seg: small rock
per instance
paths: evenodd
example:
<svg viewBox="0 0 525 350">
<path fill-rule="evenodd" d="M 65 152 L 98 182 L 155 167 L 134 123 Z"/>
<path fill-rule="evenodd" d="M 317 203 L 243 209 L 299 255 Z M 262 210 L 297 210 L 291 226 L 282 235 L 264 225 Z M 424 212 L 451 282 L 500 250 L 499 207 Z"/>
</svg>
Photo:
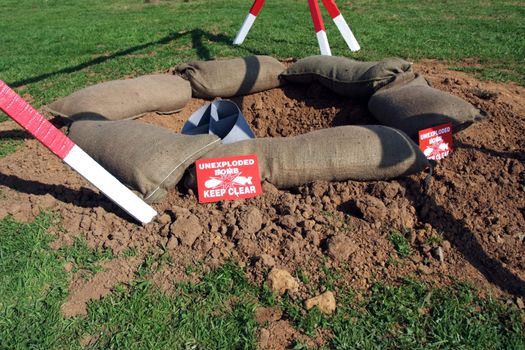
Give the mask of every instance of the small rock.
<svg viewBox="0 0 525 350">
<path fill-rule="evenodd" d="M 274 194 L 278 194 L 279 192 L 279 190 L 272 184 L 266 181 L 265 181 L 261 184 L 263 193 Z"/>
<path fill-rule="evenodd" d="M 191 215 L 191 213 L 189 209 L 182 207 L 177 206 L 174 206 L 173 205 L 172 210 L 178 220 L 179 217 L 185 217 Z"/>
<path fill-rule="evenodd" d="M 423 274 L 428 275 L 432 273 L 432 269 L 429 267 L 423 264 L 420 264 L 418 267 L 418 271 Z"/>
<path fill-rule="evenodd" d="M 65 271 L 68 272 L 72 271 L 73 267 L 74 267 L 74 263 L 70 261 L 69 261 L 65 263 L 64 266 L 63 265 Z"/>
<path fill-rule="evenodd" d="M 261 254 L 259 258 L 259 260 L 263 266 L 270 268 L 274 267 L 275 265 L 275 261 L 273 257 L 268 254 Z"/>
<path fill-rule="evenodd" d="M 291 275 L 288 271 L 275 268 L 273 268 L 270 272 L 267 279 L 268 286 L 271 291 L 275 292 L 279 295 L 283 294 L 287 291 L 293 292 L 298 290 L 299 284 Z"/>
<path fill-rule="evenodd" d="M 384 221 L 387 215 L 387 209 L 384 203 L 379 199 L 370 195 L 366 195 L 363 200 L 357 201 L 356 206 L 362 214 L 365 220 L 372 223 Z"/>
<path fill-rule="evenodd" d="M 198 218 L 192 214 L 186 217 L 180 217 L 170 226 L 170 230 L 172 234 L 180 240 L 183 245 L 187 246 L 191 246 L 195 241 L 202 233 L 203 229 Z"/>
<path fill-rule="evenodd" d="M 162 214 L 156 218 L 156 222 L 159 223 L 160 226 L 164 226 L 170 223 L 171 223 L 171 219 L 170 215 L 166 214 Z"/>
<path fill-rule="evenodd" d="M 167 243 L 166 245 L 166 249 L 169 250 L 173 250 L 178 246 L 178 242 L 177 238 L 172 236 L 172 237 L 169 238 Z"/>
<path fill-rule="evenodd" d="M 521 310 L 525 309 L 525 303 L 522 297 L 517 297 L 516 299 L 516 303 L 517 307 Z"/>
<path fill-rule="evenodd" d="M 291 230 L 292 229 L 296 227 L 297 227 L 297 219 L 292 215 L 286 215 L 281 218 L 280 222 L 283 227 Z"/>
<path fill-rule="evenodd" d="M 327 248 L 328 255 L 332 257 L 335 260 L 342 261 L 346 261 L 350 256 L 352 254 L 358 249 L 355 244 L 348 236 L 339 234 L 340 235 L 333 236 L 329 239 L 327 243 L 328 249 Z"/>
<path fill-rule="evenodd" d="M 376 197 L 381 198 L 394 199 L 399 192 L 402 195 L 404 195 L 404 189 L 399 183 L 395 182 L 377 182 L 372 186 L 371 193 Z"/>
<path fill-rule="evenodd" d="M 258 232 L 261 228 L 263 223 L 263 218 L 261 212 L 255 207 L 249 207 L 247 210 L 239 214 L 237 222 L 238 227 L 244 232 L 249 234 Z"/>
<path fill-rule="evenodd" d="M 448 240 L 444 240 L 441 245 L 441 246 L 443 249 L 443 250 L 448 252 L 451 248 L 451 244 Z"/>
<path fill-rule="evenodd" d="M 432 249 L 432 253 L 433 257 L 437 259 L 438 261 L 443 262 L 444 262 L 444 252 L 442 247 L 439 247 Z"/>
<path fill-rule="evenodd" d="M 161 237 L 167 237 L 169 235 L 170 231 L 170 226 L 171 225 L 167 224 L 159 230 L 159 233 Z"/>
<path fill-rule="evenodd" d="M 403 228 L 413 229 L 416 223 L 415 216 L 415 209 L 411 206 L 403 206 L 399 211 L 399 220 Z"/>
<path fill-rule="evenodd" d="M 335 311 L 336 307 L 336 301 L 334 295 L 331 291 L 327 291 L 313 298 L 312 298 L 305 301 L 305 306 L 307 310 L 309 310 L 316 306 L 317 306 L 319 310 L 325 314 L 330 315 Z"/>
<path fill-rule="evenodd" d="M 253 239 L 242 238 L 238 241 L 237 246 L 237 250 L 249 256 L 251 256 L 255 254 L 257 250 L 257 246 L 256 241 L 255 243 Z"/>
</svg>

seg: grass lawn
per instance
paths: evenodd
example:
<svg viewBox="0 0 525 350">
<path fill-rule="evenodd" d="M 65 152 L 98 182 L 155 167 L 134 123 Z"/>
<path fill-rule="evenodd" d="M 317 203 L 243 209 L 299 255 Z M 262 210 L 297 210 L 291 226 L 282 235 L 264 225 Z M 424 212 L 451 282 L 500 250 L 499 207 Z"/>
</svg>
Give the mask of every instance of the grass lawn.
<svg viewBox="0 0 525 350">
<path fill-rule="evenodd" d="M 433 289 L 415 281 L 407 280 L 400 286 L 394 287 L 377 284 L 361 299 L 355 298 L 355 290 L 341 289 L 338 294 L 338 308 L 335 314 L 329 317 L 323 315 L 316 309 L 306 312 L 300 303 L 286 298 L 278 300 L 265 288 L 252 285 L 247 281 L 242 270 L 233 264 L 228 264 L 217 270 L 204 275 L 198 284 L 178 284 L 172 296 L 164 295 L 146 279 L 153 271 L 147 259 L 131 284 L 117 286 L 112 294 L 100 301 L 90 303 L 88 316 L 65 319 L 60 316 L 60 306 L 67 294 L 68 281 L 63 266 L 65 262 L 73 262 L 75 270 L 92 270 L 96 262 L 112 257 L 108 252 L 90 251 L 79 241 L 71 247 L 52 250 L 47 245 L 53 238 L 45 232 L 48 227 L 57 223 L 57 218 L 49 214 L 42 214 L 31 224 L 18 223 L 9 218 L 0 220 L 0 349 L 22 349 L 31 348 L 46 349 L 87 347 L 95 349 L 253 349 L 256 345 L 256 333 L 258 326 L 253 315 L 258 306 L 279 306 L 293 325 L 307 335 L 315 336 L 315 329 L 324 329 L 334 335 L 325 348 L 355 349 L 525 349 L 524 329 L 519 313 L 492 299 L 479 299 L 469 287 L 460 284 L 450 289 Z M 296 343 L 294 349 L 306 349 L 306 344 Z"/>
<path fill-rule="evenodd" d="M 160 6 L 147 5 L 140 0 L 92 1 L 23 0 L 17 1 L 5 0 L 0 3 L 0 31 L 4 35 L 0 44 L 0 78 L 22 93 L 30 93 L 37 107 L 95 82 L 164 70 L 179 63 L 195 59 L 207 59 L 254 54 L 269 54 L 280 58 L 301 57 L 319 53 L 307 3 L 303 0 L 269 0 L 261 12 L 251 32 L 242 46 L 234 48 L 231 43 L 249 8 L 251 0 L 213 0 L 163 1 Z M 525 5 L 519 1 L 488 1 L 460 0 L 454 1 L 356 0 L 351 2 L 339 1 L 342 12 L 353 29 L 363 49 L 355 55 L 349 51 L 333 23 L 325 13 L 327 32 L 334 55 L 344 55 L 362 59 L 378 59 L 390 56 L 397 56 L 411 60 L 433 58 L 450 61 L 452 66 L 461 66 L 461 60 L 477 59 L 484 67 L 478 69 L 483 75 L 492 79 L 513 80 L 525 85 Z"/>
<path fill-rule="evenodd" d="M 230 264 L 203 276 L 201 283 L 177 285 L 174 297 L 162 294 L 147 280 L 152 268 L 146 261 L 131 284 L 118 286 L 108 298 L 89 304 L 89 316 L 64 319 L 60 314 L 60 306 L 67 296 L 68 276 L 62 265 L 67 261 L 74 262 L 75 269 L 93 270 L 97 261 L 113 258 L 107 251 L 91 251 L 80 241 L 71 247 L 54 251 L 47 246 L 52 239 L 45 229 L 60 222 L 51 214 L 43 214 L 30 224 L 21 224 L 8 217 L 0 221 L 0 349 L 27 349 L 81 348 L 81 340 L 90 339 L 88 348 L 149 348 L 192 349 L 255 348 L 257 328 L 253 311 L 259 306 L 279 305 L 292 325 L 312 337 L 316 328 L 333 334 L 326 348 L 352 349 L 525 349 L 525 330 L 518 312 L 496 300 L 477 298 L 474 290 L 460 284 L 448 289 L 433 289 L 416 281 L 404 281 L 399 287 L 377 285 L 360 300 L 352 290 L 339 290 L 337 312 L 330 318 L 316 311 L 306 312 L 301 304 L 286 298 L 278 301 L 262 287 L 249 284 L 239 267 Z M 71 0 L 2 0 L 0 4 L 0 78 L 39 107 L 83 87 L 99 82 L 166 70 L 179 63 L 192 60 L 263 54 L 284 58 L 319 54 L 306 0 L 268 0 L 244 44 L 238 48 L 230 45 L 251 4 L 248 0 L 212 0 L 164 1 L 158 6 L 145 4 L 140 0 L 91 1 Z M 525 86 L 525 4 L 521 1 L 477 1 L 339 0 L 339 6 L 363 48 L 359 53 L 350 53 L 327 15 L 326 23 L 333 54 L 365 60 L 396 56 L 411 60 L 433 58 L 448 61 L 451 67 L 472 72 L 486 79 L 515 82 Z M 13 152 L 24 143 L 18 140 L 0 137 L 0 158 Z M 398 251 L 406 251 L 405 243 L 394 232 L 391 238 Z M 305 349 L 307 344 L 297 343 L 294 349 Z M 0 122 L 7 118 L 0 113 Z"/>
</svg>

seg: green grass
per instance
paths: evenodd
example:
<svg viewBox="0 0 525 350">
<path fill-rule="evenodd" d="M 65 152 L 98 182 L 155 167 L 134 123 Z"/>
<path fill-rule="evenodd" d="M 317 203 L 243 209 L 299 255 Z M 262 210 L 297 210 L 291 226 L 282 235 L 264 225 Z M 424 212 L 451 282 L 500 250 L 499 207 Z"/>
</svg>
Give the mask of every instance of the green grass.
<svg viewBox="0 0 525 350">
<path fill-rule="evenodd" d="M 0 349 L 40 348 L 44 349 L 67 348 L 79 348 L 79 340 L 89 334 L 93 339 L 92 348 L 138 349 L 151 348 L 180 349 L 195 346 L 200 349 L 239 348 L 255 348 L 255 322 L 253 314 L 257 299 L 256 289 L 247 282 L 241 269 L 230 264 L 203 277 L 202 282 L 194 285 L 182 283 L 176 287 L 174 296 L 164 295 L 148 281 L 140 276 L 128 286 L 117 287 L 114 293 L 101 301 L 90 304 L 88 317 L 62 318 L 59 311 L 61 304 L 67 296 L 68 280 L 63 267 L 65 262 L 74 262 L 74 272 L 92 268 L 96 262 L 112 257 L 107 251 L 90 251 L 84 243 L 76 241 L 74 245 L 54 251 L 47 246 L 53 239 L 46 233 L 47 227 L 58 224 L 53 216 L 43 213 L 31 224 L 18 223 L 9 218 L 0 221 Z"/>
<path fill-rule="evenodd" d="M 180 349 L 193 347 L 200 349 L 221 349 L 226 348 L 253 349 L 255 345 L 255 336 L 256 324 L 254 318 L 256 296 L 254 288 L 246 282 L 242 270 L 232 265 L 228 265 L 207 275 L 201 283 L 195 285 L 187 284 L 178 285 L 173 296 L 166 296 L 147 281 L 136 281 L 128 288 L 121 288 L 115 293 L 101 302 L 91 305 L 89 317 L 82 324 L 84 331 L 92 335 L 99 335 L 95 348 L 107 349 L 158 348 Z"/>
<path fill-rule="evenodd" d="M 6 156 L 15 152 L 22 143 L 23 142 L 19 140 L 5 139 L 0 139 L 0 158 L 6 157 Z"/>
<path fill-rule="evenodd" d="M 128 285 L 120 285 L 106 298 L 89 304 L 88 316 L 65 319 L 60 315 L 60 306 L 67 296 L 68 276 L 63 267 L 65 262 L 74 262 L 74 271 L 90 270 L 96 262 L 113 258 L 107 251 L 91 251 L 80 239 L 72 245 L 55 251 L 47 247 L 53 238 L 46 233 L 47 227 L 59 225 L 56 216 L 43 213 L 31 224 L 19 223 L 8 217 L 0 221 L 0 349 L 35 349 L 80 348 L 81 339 L 91 338 L 89 349 L 255 349 L 258 326 L 253 316 L 257 306 L 278 306 L 283 310 L 284 318 L 305 334 L 314 337 L 317 329 L 323 329 L 333 337 L 326 339 L 326 348 L 347 349 L 525 349 L 525 329 L 519 318 L 524 315 L 492 298 L 483 299 L 478 297 L 473 289 L 460 284 L 444 289 L 431 288 L 421 283 L 405 280 L 398 286 L 375 285 L 358 301 L 356 293 L 344 285 L 344 281 L 334 282 L 339 273 L 328 268 L 324 273 L 337 291 L 338 308 L 333 316 L 325 316 L 316 309 L 305 311 L 301 300 L 295 300 L 288 297 L 278 298 L 264 286 L 258 288 L 247 281 L 242 269 L 231 263 L 202 276 L 201 282 L 194 284 L 186 283 L 176 284 L 173 295 L 162 294 L 147 278 L 151 271 L 151 259 L 146 259 L 134 280 Z M 294 349 L 306 349 L 306 344 L 296 342 Z"/>
<path fill-rule="evenodd" d="M 525 330 L 520 320 L 520 314 L 514 310 L 510 311 L 493 299 L 481 299 L 475 296 L 475 292 L 467 286 L 457 285 L 451 288 L 441 289 L 429 288 L 423 284 L 406 280 L 400 287 L 375 285 L 363 302 L 350 304 L 340 308 L 330 323 L 330 328 L 334 334 L 331 346 L 338 349 L 353 349 L 357 348 L 368 349 L 525 349 Z"/>
<path fill-rule="evenodd" d="M 280 303 L 285 315 L 295 326 L 306 334 L 315 337 L 317 329 L 323 329 L 333 335 L 325 348 L 330 349 L 525 349 L 525 328 L 522 323 L 520 313 L 515 309 L 509 309 L 493 298 L 482 299 L 477 296 L 475 290 L 466 285 L 458 284 L 448 288 L 438 289 L 407 279 L 398 286 L 374 285 L 361 301 L 356 300 L 351 290 L 342 287 L 338 295 L 338 307 L 334 315 L 328 317 L 315 308 L 306 312 L 299 303 L 286 298 Z M 302 349 L 305 344 L 298 343 L 297 348 Z"/>
<path fill-rule="evenodd" d="M 410 245 L 408 241 L 403 234 L 393 229 L 390 233 L 389 239 L 392 243 L 399 257 L 404 258 L 405 258 L 411 255 L 411 250 Z"/>
<path fill-rule="evenodd" d="M 3 1 L 0 5 L 0 31 L 4 34 L 0 45 L 0 78 L 22 93 L 31 93 L 37 107 L 86 86 L 97 82 L 165 70 L 179 63 L 195 59 L 207 59 L 255 54 L 269 54 L 281 58 L 319 54 L 307 4 L 301 0 L 268 0 L 243 46 L 233 47 L 231 42 L 248 11 L 249 3 L 243 0 L 187 1 L 165 1 L 159 6 L 146 5 L 142 0 L 90 1 L 58 1 L 22 0 L 17 1 Z M 453 3 L 442 1 L 385 1 L 356 0 L 351 2 L 339 2 L 341 9 L 361 44 L 363 50 L 354 54 L 349 51 L 334 25 L 325 12 L 326 27 L 334 55 L 350 56 L 360 59 L 378 59 L 390 56 L 397 56 L 412 60 L 431 58 L 450 61 L 451 65 L 458 66 L 465 59 L 476 59 L 481 65 L 477 70 L 485 76 L 501 80 L 513 80 L 525 85 L 525 7 L 521 1 L 490 1 L 458 0 Z"/>
<path fill-rule="evenodd" d="M 52 238 L 44 232 L 52 223 L 53 217 L 49 215 L 42 215 L 30 224 L 24 224 L 18 223 L 9 218 L 0 221 L 0 348 L 7 349 L 40 348 L 44 345 L 49 348 L 66 341 L 64 331 L 68 322 L 61 320 L 59 313 L 60 301 L 66 296 L 68 285 L 67 280 L 62 267 L 62 263 L 48 246 Z"/>
</svg>

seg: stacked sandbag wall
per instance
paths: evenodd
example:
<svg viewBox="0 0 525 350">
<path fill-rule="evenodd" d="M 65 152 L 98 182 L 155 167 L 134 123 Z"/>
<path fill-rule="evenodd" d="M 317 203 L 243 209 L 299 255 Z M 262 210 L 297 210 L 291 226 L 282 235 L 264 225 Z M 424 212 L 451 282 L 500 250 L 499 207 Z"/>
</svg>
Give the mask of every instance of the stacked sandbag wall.
<svg viewBox="0 0 525 350">
<path fill-rule="evenodd" d="M 450 122 L 456 132 L 483 118 L 483 113 L 467 102 L 455 96 L 431 87 L 424 77 L 413 72 L 411 64 L 401 59 L 395 58 L 374 62 L 360 62 L 343 57 L 321 56 L 312 56 L 297 61 L 281 75 L 287 82 L 302 84 L 317 82 L 339 95 L 368 100 L 368 107 L 370 111 L 380 124 L 390 126 L 403 131 L 416 141 L 418 137 L 418 131 L 442 124 Z"/>
<path fill-rule="evenodd" d="M 479 111 L 463 100 L 430 87 L 423 77 L 414 73 L 410 63 L 400 59 L 390 59 L 374 62 L 361 62 L 342 57 L 314 56 L 299 60 L 288 68 L 274 58 L 267 56 L 251 56 L 246 58 L 212 61 L 197 61 L 176 66 L 173 74 L 158 74 L 98 84 L 78 91 L 51 104 L 48 108 L 50 112 L 71 119 L 70 137 L 105 168 L 138 193 L 149 203 L 161 200 L 181 179 L 184 173 L 197 159 L 250 154 L 258 154 L 261 178 L 281 188 L 289 188 L 317 180 L 335 181 L 350 180 L 383 180 L 412 174 L 429 167 L 428 161 L 411 138 L 419 130 L 449 121 L 462 128 L 479 118 Z M 171 113 L 182 109 L 191 97 L 211 99 L 219 97 L 230 97 L 258 92 L 278 87 L 284 84 L 311 84 L 316 81 L 335 93 L 347 97 L 367 100 L 372 114 L 383 126 L 349 126 L 325 129 L 294 137 L 253 139 L 225 145 L 214 135 L 182 135 L 157 127 L 132 120 L 148 112 Z M 194 186 L 194 175 L 190 172 L 186 180 L 187 185 Z"/>
</svg>

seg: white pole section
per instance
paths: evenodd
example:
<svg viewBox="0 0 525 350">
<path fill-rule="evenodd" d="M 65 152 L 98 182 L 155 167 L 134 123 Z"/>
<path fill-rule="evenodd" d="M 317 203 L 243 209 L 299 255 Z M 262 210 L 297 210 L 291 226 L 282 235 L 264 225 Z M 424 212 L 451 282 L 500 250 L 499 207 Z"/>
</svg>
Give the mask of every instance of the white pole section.
<svg viewBox="0 0 525 350">
<path fill-rule="evenodd" d="M 115 178 L 87 154 L 70 139 L 47 120 L 0 79 L 0 109 L 36 138 L 41 143 L 96 187 L 124 210 L 136 219 L 144 224 L 149 223 L 157 215 L 156 211 Z"/>
</svg>

